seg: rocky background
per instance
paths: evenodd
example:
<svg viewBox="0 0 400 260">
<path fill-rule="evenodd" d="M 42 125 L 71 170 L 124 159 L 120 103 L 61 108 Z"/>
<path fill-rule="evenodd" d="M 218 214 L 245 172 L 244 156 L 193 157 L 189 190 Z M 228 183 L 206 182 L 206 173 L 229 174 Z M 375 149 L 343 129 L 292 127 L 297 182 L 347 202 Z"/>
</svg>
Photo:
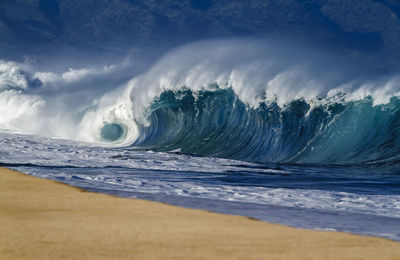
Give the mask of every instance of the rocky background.
<svg viewBox="0 0 400 260">
<path fill-rule="evenodd" d="M 0 0 L 0 59 L 45 53 L 54 53 L 70 50 L 78 50 L 90 52 L 121 53 L 130 48 L 143 47 L 171 46 L 195 40 L 237 36 L 266 37 L 273 35 L 302 39 L 324 47 L 361 52 L 375 55 L 379 55 L 396 59 L 400 57 L 400 0 L 394 0 L 184 0 Z"/>
</svg>

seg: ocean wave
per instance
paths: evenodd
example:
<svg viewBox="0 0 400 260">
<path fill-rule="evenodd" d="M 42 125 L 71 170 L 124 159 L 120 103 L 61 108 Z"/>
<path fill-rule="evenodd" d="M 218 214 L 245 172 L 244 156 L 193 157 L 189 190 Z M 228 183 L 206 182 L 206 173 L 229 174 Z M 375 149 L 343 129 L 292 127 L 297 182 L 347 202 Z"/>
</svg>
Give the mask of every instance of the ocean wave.
<svg viewBox="0 0 400 260">
<path fill-rule="evenodd" d="M 126 67 L 117 64 L 97 69 L 93 68 L 71 69 L 64 73 L 38 72 L 13 62 L 0 62 L 0 108 L 2 113 L 0 128 L 13 130 L 17 132 L 84 141 L 106 146 L 122 146 L 161 151 L 178 151 L 192 154 L 262 162 L 316 163 L 345 164 L 398 164 L 400 145 L 399 139 L 400 77 L 395 72 L 371 75 L 369 70 L 351 60 L 310 48 L 295 46 L 285 43 L 248 40 L 221 40 L 195 43 L 171 51 L 164 56 L 146 72 L 135 76 L 126 83 L 120 83 L 118 75 L 122 70 L 127 73 Z"/>
</svg>

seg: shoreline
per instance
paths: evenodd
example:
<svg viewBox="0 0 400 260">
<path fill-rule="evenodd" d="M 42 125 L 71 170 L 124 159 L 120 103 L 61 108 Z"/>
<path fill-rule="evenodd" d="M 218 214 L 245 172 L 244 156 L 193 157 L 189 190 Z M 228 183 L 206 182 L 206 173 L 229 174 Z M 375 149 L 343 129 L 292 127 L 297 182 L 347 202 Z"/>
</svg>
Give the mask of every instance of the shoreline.
<svg viewBox="0 0 400 260">
<path fill-rule="evenodd" d="M 225 215 L 202 210 L 182 208 L 157 202 L 123 198 L 99 193 L 94 193 L 54 181 L 34 177 L 4 168 L 0 168 L 0 259 L 167 259 L 171 258 L 194 259 L 306 259 L 400 259 L 400 243 L 382 238 L 355 235 L 339 232 L 306 230 L 268 223 L 241 216 Z"/>
</svg>

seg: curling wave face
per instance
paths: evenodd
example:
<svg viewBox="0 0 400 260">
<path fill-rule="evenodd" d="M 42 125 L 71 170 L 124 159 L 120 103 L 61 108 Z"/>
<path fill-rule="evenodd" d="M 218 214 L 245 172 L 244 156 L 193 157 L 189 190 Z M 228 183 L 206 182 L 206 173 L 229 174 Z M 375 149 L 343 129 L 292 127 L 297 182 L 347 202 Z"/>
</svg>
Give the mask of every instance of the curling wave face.
<svg viewBox="0 0 400 260">
<path fill-rule="evenodd" d="M 119 79 L 120 71 L 126 71 L 126 64 L 118 64 L 102 68 L 71 70 L 61 74 L 49 72 L 35 72 L 32 67 L 11 62 L 0 62 L 0 128 L 11 131 L 77 140 L 109 146 L 124 146 L 161 151 L 179 151 L 183 153 L 265 162 L 319 163 L 344 164 L 398 164 L 400 147 L 399 135 L 400 77 L 395 74 L 373 75 L 354 62 L 329 55 L 318 50 L 292 46 L 278 42 L 263 42 L 251 40 L 221 40 L 195 43 L 172 51 L 163 57 L 144 74 L 136 75 L 126 83 L 106 79 Z"/>
<path fill-rule="evenodd" d="M 339 164 L 397 164 L 399 159 L 400 145 L 400 99 L 394 97 L 388 104 L 374 105 L 371 97 L 355 101 L 340 101 L 339 97 L 317 100 L 310 103 L 302 99 L 292 100 L 281 107 L 275 102 L 268 103 L 262 102 L 255 108 L 250 107 L 241 101 L 231 89 L 218 89 L 211 91 L 201 91 L 194 93 L 190 90 L 184 89 L 180 91 L 166 91 L 151 105 L 150 122 L 149 126 L 140 126 L 140 134 L 134 145 L 160 151 L 171 151 L 178 150 L 184 153 L 262 162 L 326 163 Z"/>
</svg>

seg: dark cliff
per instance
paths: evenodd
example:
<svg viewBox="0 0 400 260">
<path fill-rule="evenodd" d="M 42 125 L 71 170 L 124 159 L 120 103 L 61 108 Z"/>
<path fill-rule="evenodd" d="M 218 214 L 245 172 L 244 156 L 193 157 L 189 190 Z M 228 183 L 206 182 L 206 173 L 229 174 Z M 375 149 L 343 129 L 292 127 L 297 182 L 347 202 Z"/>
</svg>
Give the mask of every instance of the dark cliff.
<svg viewBox="0 0 400 260">
<path fill-rule="evenodd" d="M 400 0 L 269 0 L 162 0 L 90 0 L 85 1 L 69 0 L 2 0 L 0 4 L 0 58 L 33 54 L 58 52 L 62 50 L 75 50 L 109 52 L 120 52 L 133 47 L 168 45 L 172 46 L 194 40 L 227 37 L 246 36 L 263 38 L 272 35 L 297 38 L 330 48 L 350 50 L 396 58 L 400 57 Z"/>
</svg>

